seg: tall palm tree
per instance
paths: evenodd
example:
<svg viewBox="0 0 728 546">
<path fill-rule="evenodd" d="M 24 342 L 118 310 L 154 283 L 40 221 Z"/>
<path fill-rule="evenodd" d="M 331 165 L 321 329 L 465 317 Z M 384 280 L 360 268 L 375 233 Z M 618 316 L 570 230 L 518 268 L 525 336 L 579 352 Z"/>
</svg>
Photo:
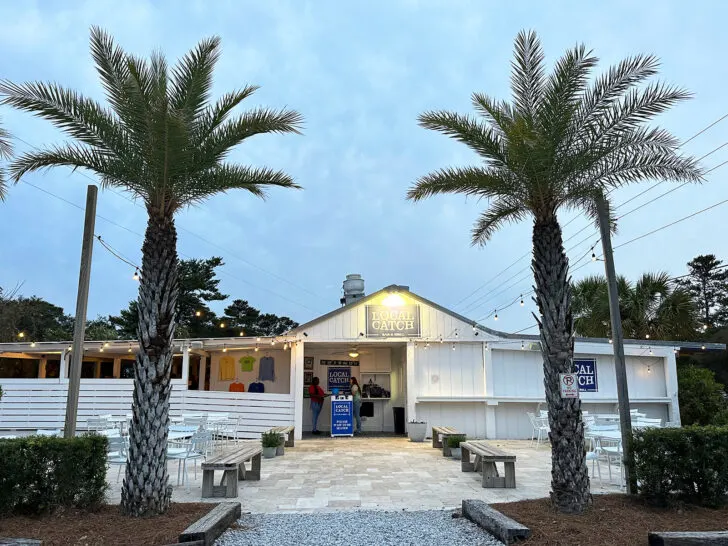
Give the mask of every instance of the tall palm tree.
<svg viewBox="0 0 728 546">
<path fill-rule="evenodd" d="M 12 153 L 12 147 L 9 133 L 2 127 L 0 127 L 0 160 L 10 159 Z M 0 201 L 4 201 L 6 197 L 7 193 L 5 170 L 1 165 L 0 168 Z"/>
<path fill-rule="evenodd" d="M 99 175 L 102 187 L 118 187 L 143 200 L 149 216 L 142 251 L 142 268 L 138 299 L 138 337 L 140 348 L 136 357 L 133 402 L 133 419 L 130 432 L 129 458 L 122 490 L 122 512 L 137 517 L 165 512 L 170 501 L 166 458 L 172 345 L 177 319 L 175 312 L 178 293 L 178 264 L 175 214 L 184 207 L 202 202 L 213 195 L 240 188 L 263 198 L 266 186 L 297 187 L 289 175 L 266 168 L 254 168 L 224 161 L 232 148 L 251 136 L 262 133 L 298 133 L 303 119 L 296 111 L 258 108 L 230 118 L 232 110 L 257 89 L 250 85 L 223 95 L 215 104 L 210 101 L 213 69 L 219 56 L 220 40 L 216 37 L 202 41 L 170 70 L 162 53 L 153 53 L 148 61 L 125 52 L 100 28 L 91 29 L 91 52 L 109 104 L 106 108 L 76 92 L 51 83 L 0 84 L 5 103 L 49 120 L 73 138 L 71 142 L 24 154 L 13 162 L 10 173 L 16 182 L 27 172 L 58 166 L 87 169 Z"/>
<path fill-rule="evenodd" d="M 666 272 L 644 273 L 636 283 L 631 283 L 621 276 L 617 278 L 621 320 L 625 337 L 636 339 L 651 339 L 678 340 L 691 338 L 698 332 L 699 320 L 696 306 L 691 296 L 687 291 L 674 285 Z M 578 281 L 573 288 L 573 309 L 575 317 L 575 330 L 578 335 L 590 337 L 611 337 L 609 302 L 606 277 L 600 276 L 591 276 Z"/>
<path fill-rule="evenodd" d="M 533 218 L 533 268 L 543 361 L 546 398 L 548 403 L 552 460 L 552 501 L 561 511 L 579 513 L 590 502 L 589 481 L 585 462 L 580 400 L 560 398 L 559 373 L 572 372 L 573 330 L 568 264 L 557 213 L 566 209 L 578 209 L 597 221 L 596 202 L 614 188 L 649 177 L 694 181 L 702 179 L 696 161 L 677 155 L 678 141 L 666 130 L 645 127 L 645 122 L 674 104 L 690 96 L 686 91 L 659 83 L 641 84 L 657 73 L 658 59 L 640 55 L 624 60 L 590 83 L 590 75 L 598 60 L 582 45 L 575 46 L 556 62 L 553 72 L 547 75 L 542 48 L 535 32 L 520 32 L 516 39 L 511 78 L 513 102 L 497 101 L 482 93 L 472 94 L 472 103 L 479 117 L 443 111 L 429 111 L 418 117 L 421 126 L 457 139 L 479 155 L 484 164 L 471 167 L 445 168 L 420 178 L 407 194 L 409 199 L 420 200 L 436 194 L 457 193 L 488 199 L 490 204 L 477 221 L 472 232 L 472 243 L 484 245 L 503 224 Z"/>
</svg>

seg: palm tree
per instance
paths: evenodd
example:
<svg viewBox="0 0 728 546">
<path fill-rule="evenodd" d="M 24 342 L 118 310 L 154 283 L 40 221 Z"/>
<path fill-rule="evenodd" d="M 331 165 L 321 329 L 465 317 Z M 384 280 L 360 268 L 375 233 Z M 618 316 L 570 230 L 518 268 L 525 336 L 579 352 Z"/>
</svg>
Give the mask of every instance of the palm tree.
<svg viewBox="0 0 728 546">
<path fill-rule="evenodd" d="M 489 200 L 489 206 L 479 217 L 472 232 L 472 243 L 484 245 L 503 224 L 533 218 L 533 268 L 543 362 L 552 451 L 552 501 L 560 511 L 580 513 L 590 501 L 589 481 L 585 462 L 580 400 L 560 398 L 559 373 L 572 372 L 573 330 L 568 262 L 563 246 L 562 232 L 557 213 L 563 210 L 578 209 L 597 221 L 596 202 L 612 189 L 650 177 L 697 181 L 702 177 L 695 160 L 677 155 L 678 141 L 666 130 L 644 127 L 647 121 L 690 95 L 686 91 L 659 83 L 642 84 L 657 72 L 657 58 L 639 55 L 623 61 L 590 83 L 590 75 L 598 60 L 582 44 L 575 47 L 558 60 L 552 73 L 547 76 L 542 48 L 535 32 L 520 32 L 516 38 L 511 80 L 513 103 L 497 101 L 482 93 L 472 94 L 472 103 L 479 117 L 443 111 L 428 111 L 419 116 L 419 125 L 459 140 L 480 156 L 482 166 L 445 168 L 420 178 L 408 193 L 408 198 L 416 201 L 441 193 L 459 193 Z"/>
<path fill-rule="evenodd" d="M 4 128 L 0 127 L 0 160 L 9 159 L 12 154 L 12 147 L 9 133 Z M 4 168 L 0 167 L 0 201 L 4 201 L 7 194 L 7 189 Z"/>
<path fill-rule="evenodd" d="M 144 201 L 149 216 L 142 251 L 142 268 L 138 299 L 138 338 L 140 345 L 136 360 L 129 456 L 122 492 L 122 513 L 137 516 L 164 513 L 170 501 L 166 458 L 172 345 L 177 319 L 175 310 L 178 296 L 178 264 L 175 213 L 219 193 L 240 188 L 262 198 L 266 186 L 297 187 L 289 175 L 266 168 L 254 168 L 224 161 L 234 146 L 259 133 L 298 133 L 303 119 L 296 111 L 259 108 L 231 118 L 231 111 L 258 88 L 249 86 L 224 94 L 215 104 L 210 102 L 213 69 L 219 56 L 220 40 L 216 37 L 202 41 L 170 70 L 162 53 L 153 53 L 148 61 L 125 52 L 100 28 L 91 29 L 91 52 L 109 104 L 106 108 L 74 91 L 50 83 L 0 84 L 0 93 L 5 95 L 4 103 L 48 119 L 76 141 L 24 154 L 13 162 L 10 173 L 16 182 L 27 172 L 58 166 L 87 169 L 99 175 L 102 187 L 117 187 Z"/>
<path fill-rule="evenodd" d="M 696 306 L 691 296 L 686 290 L 674 286 L 667 273 L 645 273 L 634 285 L 622 277 L 618 277 L 618 288 L 621 318 L 625 337 L 636 339 L 651 339 L 674 340 L 688 339 L 695 336 L 699 326 Z M 578 281 L 573 288 L 573 310 L 575 318 L 575 329 L 578 335 L 589 337 L 611 337 L 609 304 L 606 278 L 602 276 L 591 276 Z"/>
</svg>

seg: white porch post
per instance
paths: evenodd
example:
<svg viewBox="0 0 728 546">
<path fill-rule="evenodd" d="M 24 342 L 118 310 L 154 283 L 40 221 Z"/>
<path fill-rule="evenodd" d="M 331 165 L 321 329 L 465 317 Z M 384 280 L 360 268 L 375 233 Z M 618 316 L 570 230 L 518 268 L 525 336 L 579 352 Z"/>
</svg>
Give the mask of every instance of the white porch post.
<svg viewBox="0 0 728 546">
<path fill-rule="evenodd" d="M 200 367 L 198 376 L 199 380 L 198 391 L 204 391 L 205 389 L 206 378 L 206 374 L 208 355 L 206 355 L 200 357 Z"/>
<path fill-rule="evenodd" d="M 494 397 L 493 370 L 493 350 L 489 348 L 486 341 L 483 345 L 483 360 L 485 384 L 485 393 L 486 397 Z M 488 399 L 485 406 L 485 420 L 486 438 L 493 439 L 497 437 L 495 409 L 498 403 Z"/>
<path fill-rule="evenodd" d="M 291 396 L 294 403 L 294 423 L 295 431 L 294 435 L 296 440 L 302 439 L 303 425 L 303 408 L 304 370 L 303 371 L 304 348 L 305 344 L 302 340 L 292 344 L 290 354 L 291 361 L 290 368 L 290 384 Z"/>
<path fill-rule="evenodd" d="M 184 387 L 184 391 L 188 389 L 189 372 L 189 357 L 190 351 L 189 346 L 186 342 L 182 347 L 182 379 Z"/>
<path fill-rule="evenodd" d="M 65 348 L 61 354 L 60 365 L 59 378 L 62 382 L 68 378 L 68 360 L 69 352 Z"/>
<path fill-rule="evenodd" d="M 678 396 L 678 384 L 675 353 L 671 350 L 664 358 L 664 365 L 666 392 L 666 396 L 670 398 L 668 405 L 668 420 L 679 425 L 681 424 Z"/>
<path fill-rule="evenodd" d="M 415 370 L 415 346 L 414 342 L 408 342 L 406 349 L 406 421 L 408 422 L 416 419 L 416 398 L 418 393 L 417 390 Z"/>
</svg>

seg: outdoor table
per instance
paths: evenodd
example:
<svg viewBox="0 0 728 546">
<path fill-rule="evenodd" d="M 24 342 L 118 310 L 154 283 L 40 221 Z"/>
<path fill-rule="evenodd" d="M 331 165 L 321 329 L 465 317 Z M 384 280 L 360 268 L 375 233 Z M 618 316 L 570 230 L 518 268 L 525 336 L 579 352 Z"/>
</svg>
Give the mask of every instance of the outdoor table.
<svg viewBox="0 0 728 546">
<path fill-rule="evenodd" d="M 619 415 L 617 414 L 598 414 L 594 415 L 595 419 L 603 421 L 619 421 L 620 419 Z"/>
</svg>

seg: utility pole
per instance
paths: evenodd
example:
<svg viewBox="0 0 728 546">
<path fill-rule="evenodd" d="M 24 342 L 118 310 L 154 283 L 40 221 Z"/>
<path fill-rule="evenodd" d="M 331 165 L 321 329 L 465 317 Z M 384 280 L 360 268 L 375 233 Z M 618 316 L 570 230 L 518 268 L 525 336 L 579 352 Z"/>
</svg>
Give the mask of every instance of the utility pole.
<svg viewBox="0 0 728 546">
<path fill-rule="evenodd" d="M 95 220 L 98 188 L 94 185 L 89 185 L 87 189 L 87 196 L 80 268 L 73 341 L 70 366 L 64 435 L 65 439 L 75 437 L 78 406 L 86 319 L 92 257 Z"/>
<path fill-rule="evenodd" d="M 626 494 L 636 493 L 636 482 L 633 477 L 632 468 L 633 459 L 631 445 L 631 438 L 632 432 L 623 335 L 618 296 L 617 281 L 614 264 L 611 240 L 611 229 L 607 199 L 603 195 L 597 201 L 598 212 L 608 289 L 612 337 L 615 360 L 616 381 L 622 442 L 622 454 L 626 485 Z"/>
</svg>

